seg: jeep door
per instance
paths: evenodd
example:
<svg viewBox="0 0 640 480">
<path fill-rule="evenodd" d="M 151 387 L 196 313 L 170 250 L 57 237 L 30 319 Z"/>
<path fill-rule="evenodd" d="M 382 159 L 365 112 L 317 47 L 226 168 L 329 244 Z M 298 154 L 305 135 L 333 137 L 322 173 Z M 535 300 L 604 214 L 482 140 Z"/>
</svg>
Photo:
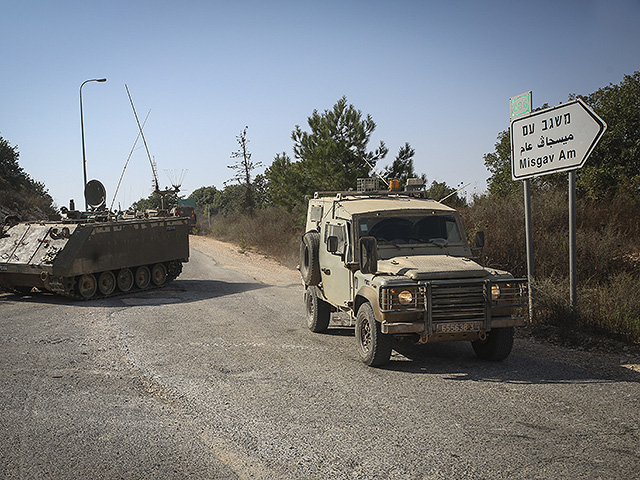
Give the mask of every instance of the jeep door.
<svg viewBox="0 0 640 480">
<path fill-rule="evenodd" d="M 324 229 L 321 233 L 321 241 L 319 251 L 319 257 L 323 290 L 326 299 L 335 306 L 347 306 L 351 300 L 352 273 L 347 266 L 352 254 L 349 238 L 350 229 L 347 221 L 335 219 L 323 225 Z"/>
</svg>

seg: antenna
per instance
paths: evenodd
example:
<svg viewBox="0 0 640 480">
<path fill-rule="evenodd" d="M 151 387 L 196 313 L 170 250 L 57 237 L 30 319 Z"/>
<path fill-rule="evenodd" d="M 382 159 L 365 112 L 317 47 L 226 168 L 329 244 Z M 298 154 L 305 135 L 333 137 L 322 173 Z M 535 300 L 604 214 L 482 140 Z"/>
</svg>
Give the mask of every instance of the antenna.
<svg viewBox="0 0 640 480">
<path fill-rule="evenodd" d="M 168 169 L 170 170 L 164 169 L 165 172 L 169 178 L 171 184 L 174 189 L 178 192 L 188 171 L 188 169 L 182 169 L 179 174 L 178 171 L 174 169 Z"/>
<path fill-rule="evenodd" d="M 471 182 L 470 182 L 465 185 L 459 188 L 453 192 L 446 196 L 437 201 L 439 202 L 442 202 L 450 197 L 454 195 L 468 186 L 469 186 Z"/>
<path fill-rule="evenodd" d="M 125 164 L 119 180 L 115 191 L 111 205 L 109 210 L 112 210 L 116 198 L 118 194 L 121 183 L 125 172 L 131 157 L 134 151 L 141 133 L 142 129 L 141 128 L 137 135 L 131 150 Z M 149 110 L 142 125 L 143 129 L 146 124 L 147 120 L 150 114 L 151 110 Z"/>
<path fill-rule="evenodd" d="M 378 176 L 389 188 L 389 183 L 382 175 L 377 172 L 372 164 L 363 156 L 361 158 L 364 160 L 371 169 L 376 176 Z"/>
<path fill-rule="evenodd" d="M 156 169 L 153 161 L 151 157 L 143 131 L 138 117 L 127 85 L 125 83 L 125 87 L 131 104 L 136 121 L 138 125 L 139 131 L 143 141 L 147 154 L 149 160 L 152 168 L 153 177 L 153 185 L 156 191 L 159 191 L 159 186 Z"/>
</svg>

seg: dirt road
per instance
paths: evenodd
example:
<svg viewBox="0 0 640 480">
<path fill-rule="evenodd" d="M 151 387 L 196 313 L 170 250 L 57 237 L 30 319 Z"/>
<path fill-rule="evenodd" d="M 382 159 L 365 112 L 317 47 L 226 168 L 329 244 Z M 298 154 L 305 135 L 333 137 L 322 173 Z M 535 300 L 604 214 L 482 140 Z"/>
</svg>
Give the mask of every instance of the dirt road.
<svg viewBox="0 0 640 480">
<path fill-rule="evenodd" d="M 436 479 L 469 478 L 505 479 L 640 478 L 640 374 L 632 369 L 637 361 L 624 352 L 596 354 L 570 350 L 519 337 L 510 358 L 499 364 L 478 361 L 467 343 L 398 347 L 386 369 L 372 369 L 358 362 L 352 330 L 334 327 L 326 334 L 313 334 L 305 328 L 299 275 L 262 256 L 205 238 L 192 238 L 192 257 L 179 278 L 165 289 L 80 304 L 46 294 L 21 298 L 0 293 L 0 478 L 69 478 Z"/>
</svg>

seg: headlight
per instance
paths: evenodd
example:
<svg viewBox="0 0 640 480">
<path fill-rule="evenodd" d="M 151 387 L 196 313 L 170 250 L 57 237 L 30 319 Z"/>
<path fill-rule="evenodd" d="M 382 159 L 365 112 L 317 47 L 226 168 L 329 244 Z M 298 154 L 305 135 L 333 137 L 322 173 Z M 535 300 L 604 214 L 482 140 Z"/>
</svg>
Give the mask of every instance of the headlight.
<svg viewBox="0 0 640 480">
<path fill-rule="evenodd" d="M 501 294 L 499 285 L 495 284 L 494 283 L 491 287 L 491 297 L 493 301 L 495 301 L 499 299 L 500 295 Z"/>
<path fill-rule="evenodd" d="M 424 305 L 426 288 L 422 285 L 416 286 L 404 286 L 383 288 L 381 291 L 381 299 L 380 297 L 381 309 L 384 311 L 411 309 L 425 309 Z"/>
<path fill-rule="evenodd" d="M 404 305 L 408 305 L 412 303 L 413 301 L 413 295 L 410 291 L 406 290 L 404 290 L 398 293 L 398 300 L 400 304 Z"/>
</svg>

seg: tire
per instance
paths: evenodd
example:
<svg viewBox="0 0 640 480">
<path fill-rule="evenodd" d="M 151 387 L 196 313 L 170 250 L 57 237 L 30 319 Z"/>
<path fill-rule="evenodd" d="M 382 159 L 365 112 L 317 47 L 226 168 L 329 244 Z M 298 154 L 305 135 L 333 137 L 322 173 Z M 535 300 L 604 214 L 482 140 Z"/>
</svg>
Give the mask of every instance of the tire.
<svg viewBox="0 0 640 480">
<path fill-rule="evenodd" d="M 330 322 L 331 308 L 329 304 L 320 298 L 318 296 L 317 289 L 315 286 L 311 286 L 305 290 L 304 298 L 305 302 L 307 325 L 312 332 L 319 333 L 327 330 Z"/>
<path fill-rule="evenodd" d="M 514 341 L 514 327 L 507 327 L 505 328 L 496 328 L 489 331 L 485 340 L 476 340 L 472 342 L 472 347 L 478 358 L 491 361 L 500 361 L 506 359 L 509 355 L 512 349 Z"/>
<path fill-rule="evenodd" d="M 317 286 L 321 281 L 321 275 L 319 261 L 319 254 L 320 234 L 314 231 L 310 231 L 303 236 L 300 246 L 300 270 L 303 281 L 306 285 Z"/>
<path fill-rule="evenodd" d="M 372 307 L 369 303 L 363 303 L 360 307 L 357 314 L 355 332 L 359 356 L 364 363 L 370 366 L 380 366 L 386 364 L 390 359 L 392 347 L 392 338 L 388 335 L 382 333 L 380 323 L 376 321 Z"/>
</svg>

